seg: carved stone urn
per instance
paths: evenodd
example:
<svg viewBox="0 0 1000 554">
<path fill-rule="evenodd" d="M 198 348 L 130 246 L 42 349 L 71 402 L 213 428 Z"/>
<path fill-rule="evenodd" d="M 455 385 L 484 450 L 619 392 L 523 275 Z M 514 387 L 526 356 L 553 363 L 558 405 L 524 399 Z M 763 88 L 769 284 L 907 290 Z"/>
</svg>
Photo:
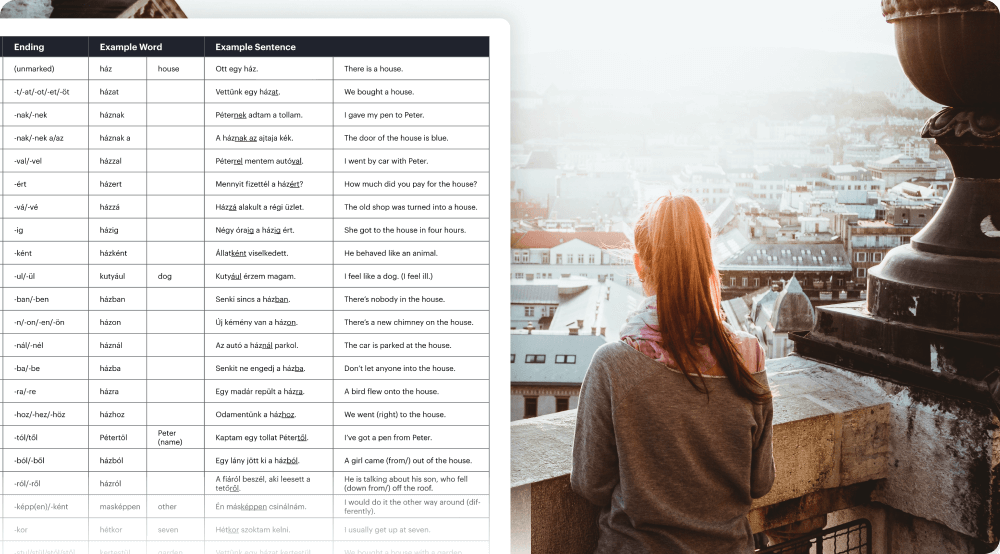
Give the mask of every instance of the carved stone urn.
<svg viewBox="0 0 1000 554">
<path fill-rule="evenodd" d="M 921 136 L 934 139 L 951 160 L 956 176 L 947 198 L 936 215 L 908 244 L 893 249 L 880 265 L 869 271 L 867 309 L 872 315 L 898 322 L 993 342 L 1000 339 L 1000 12 L 993 3 L 981 0 L 882 0 L 883 15 L 894 27 L 896 48 L 902 68 L 914 87 L 929 98 L 947 107 L 927 120 Z"/>
</svg>

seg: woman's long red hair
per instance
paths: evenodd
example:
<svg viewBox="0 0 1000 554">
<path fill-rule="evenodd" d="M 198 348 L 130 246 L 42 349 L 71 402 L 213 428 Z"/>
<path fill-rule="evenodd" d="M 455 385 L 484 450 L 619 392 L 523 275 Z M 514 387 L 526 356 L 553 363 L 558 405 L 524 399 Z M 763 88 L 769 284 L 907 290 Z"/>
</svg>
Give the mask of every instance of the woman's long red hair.
<svg viewBox="0 0 1000 554">
<path fill-rule="evenodd" d="M 679 369 L 696 389 L 707 394 L 708 389 L 698 364 L 697 347 L 702 344 L 707 344 L 716 361 L 739 394 L 757 404 L 765 403 L 771 396 L 755 379 L 739 352 L 723 320 L 720 279 L 712 259 L 711 246 L 711 231 L 696 200 L 686 195 L 664 196 L 650 203 L 637 221 L 634 233 L 635 245 L 644 268 L 643 279 L 655 290 L 659 328 L 663 347 L 672 357 Z"/>
</svg>

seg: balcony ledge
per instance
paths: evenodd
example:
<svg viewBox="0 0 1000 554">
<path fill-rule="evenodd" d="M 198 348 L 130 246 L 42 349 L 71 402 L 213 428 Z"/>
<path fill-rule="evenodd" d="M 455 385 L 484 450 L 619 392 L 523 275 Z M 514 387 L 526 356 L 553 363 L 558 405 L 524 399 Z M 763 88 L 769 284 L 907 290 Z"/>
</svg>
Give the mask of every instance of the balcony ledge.
<svg viewBox="0 0 1000 554">
<path fill-rule="evenodd" d="M 903 386 L 795 355 L 767 361 L 768 378 L 774 395 L 774 452 L 777 474 L 773 490 L 753 503 L 750 522 L 755 533 L 818 515 L 875 502 L 946 527 L 980 544 L 996 544 L 992 510 L 995 466 L 1000 459 L 1000 437 L 997 419 L 987 410 L 959 403 L 942 404 L 940 399 L 928 399 Z M 569 483 L 576 410 L 511 423 L 512 542 L 534 552 L 590 552 L 596 537 L 596 509 L 571 491 Z"/>
</svg>

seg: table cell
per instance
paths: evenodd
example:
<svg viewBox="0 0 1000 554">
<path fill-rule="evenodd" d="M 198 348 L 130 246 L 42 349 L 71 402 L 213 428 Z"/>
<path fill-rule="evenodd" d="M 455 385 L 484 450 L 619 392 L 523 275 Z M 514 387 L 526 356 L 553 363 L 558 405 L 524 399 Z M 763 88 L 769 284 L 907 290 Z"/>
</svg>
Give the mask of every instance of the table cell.
<svg viewBox="0 0 1000 554">
<path fill-rule="evenodd" d="M 279 149 L 309 150 L 318 149 L 332 149 L 334 145 L 334 129 L 331 121 L 327 120 L 327 126 L 320 126 L 321 121 L 313 121 L 318 126 L 282 126 L 276 125 L 260 126 L 218 126 L 208 127 L 204 130 L 203 141 L 209 149 L 234 149 L 238 150 Z"/>
<path fill-rule="evenodd" d="M 472 281 L 468 274 L 450 269 L 445 270 L 441 266 L 460 266 L 468 267 L 478 264 L 488 264 L 489 249 L 487 241 L 477 242 L 461 242 L 443 238 L 438 241 L 410 242 L 359 242 L 337 241 L 333 254 L 333 263 L 338 266 L 334 285 L 339 286 L 337 280 L 343 264 L 358 264 L 382 276 L 382 281 L 393 281 L 399 284 L 414 285 L 413 281 L 433 282 L 434 286 L 445 286 L 439 281 L 453 279 L 465 285 L 469 283 L 482 283 L 485 287 L 489 281 Z M 380 227 L 369 227 L 369 229 L 391 227 L 397 235 L 419 230 L 421 222 L 388 222 Z M 403 265 L 395 275 L 385 276 L 390 270 L 390 264 L 403 262 L 404 259 L 413 261 L 414 265 Z M 428 264 L 435 264 L 428 273 L 417 269 Z M 337 222 L 345 228 L 351 225 Z M 361 281 L 362 285 L 377 286 Z"/>
<path fill-rule="evenodd" d="M 151 381 L 188 380 L 199 380 L 205 377 L 205 360 L 203 356 L 187 354 L 175 351 L 169 356 L 147 356 L 147 379 Z M 150 383 L 152 387 L 160 383 Z"/>
<path fill-rule="evenodd" d="M 405 79 L 413 80 L 468 79 L 489 79 L 489 57 L 455 57 L 451 58 L 433 57 L 337 57 L 333 59 L 334 79 L 338 80 L 372 79 L 394 80 Z"/>
<path fill-rule="evenodd" d="M 4 167 L 13 169 L 19 172 L 30 173 L 46 172 L 67 173 L 87 173 L 89 157 L 87 150 L 77 150 L 67 149 L 58 151 L 33 148 L 31 149 L 4 149 L 3 158 Z"/>
<path fill-rule="evenodd" d="M 202 128 L 191 126 L 192 127 L 173 126 L 171 127 L 148 127 L 144 130 L 148 136 L 150 150 L 161 149 L 172 151 L 179 149 L 200 149 L 204 148 L 205 135 Z"/>
<path fill-rule="evenodd" d="M 89 124 L 89 116 L 91 111 L 86 102 L 61 104 L 49 103 L 41 103 L 37 101 L 29 101 L 29 102 L 2 104 L 3 125 L 39 127 L 45 128 L 52 127 L 62 127 L 67 128 L 77 126 L 84 128 Z"/>
<path fill-rule="evenodd" d="M 6 81 L 3 90 L 3 100 L 5 104 L 29 103 L 34 104 L 76 103 L 89 103 L 88 88 L 88 80 L 64 80 L 14 79 Z"/>
<path fill-rule="evenodd" d="M 87 334 L 48 334 L 26 333 L 4 333 L 3 338 L 4 352 L 12 355 L 29 354 L 34 357 L 47 357 L 78 356 L 87 354 L 88 343 Z"/>
<path fill-rule="evenodd" d="M 345 310 L 363 310 L 367 312 L 405 309 L 420 310 L 489 310 L 489 291 L 488 287 L 444 288 L 394 288 L 390 291 L 380 288 L 359 288 L 341 286 L 334 292 L 334 310 L 338 312 Z M 349 271 L 340 275 L 347 280 L 354 280 L 366 278 L 366 272 L 350 273 L 359 269 L 356 265 L 345 270 L 338 266 L 338 272 Z M 367 273 L 373 279 L 375 274 Z"/>
<path fill-rule="evenodd" d="M 26 79 L 31 80 L 39 79 L 52 80 L 70 79 L 77 80 L 85 80 L 89 77 L 88 58 L 81 56 L 64 57 L 60 56 L 44 56 L 20 58 L 16 57 L 6 57 L 3 66 L 4 80 L 18 82 Z M 33 37 L 32 42 L 41 42 L 46 40 L 42 37 Z M 80 52 L 86 52 L 86 44 L 80 44 Z"/>
<path fill-rule="evenodd" d="M 87 188 L 88 178 L 87 173 L 38 173 L 4 172 L 4 194 L 10 198 L 11 203 L 15 203 L 22 196 L 62 196 L 66 195 L 81 196 L 86 196 L 88 192 Z"/>
<path fill-rule="evenodd" d="M 430 196 L 422 194 L 400 195 L 390 197 L 354 195 L 342 198 L 336 198 L 334 204 L 334 216 L 338 218 L 359 218 L 363 217 L 376 218 L 384 217 L 389 214 L 399 214 L 407 219 L 454 218 L 481 218 L 485 219 L 489 217 L 489 198 L 485 196 Z"/>
<path fill-rule="evenodd" d="M 90 126 L 89 131 L 89 148 L 99 149 L 104 152 L 122 150 L 135 150 L 144 151 L 147 146 L 147 137 L 148 131 L 145 127 L 129 126 Z"/>
<path fill-rule="evenodd" d="M 214 311 L 209 314 L 204 314 L 204 325 L 206 329 L 212 329 L 218 333 L 230 333 L 252 331 L 256 333 L 271 333 L 284 336 L 303 333 L 312 334 L 331 334 L 334 326 L 330 311 L 282 311 L 279 315 L 269 311 L 249 311 L 233 310 L 231 311 Z"/>
<path fill-rule="evenodd" d="M 357 195 L 390 195 L 394 197 L 400 194 L 418 194 L 422 197 L 441 195 L 475 195 L 488 196 L 488 172 L 472 173 L 431 172 L 423 173 L 353 173 L 337 173 L 334 177 L 334 193 L 338 198 Z"/>
<path fill-rule="evenodd" d="M 296 242 L 313 242 L 320 241 L 332 247 L 331 237 L 334 233 L 334 219 L 310 218 L 303 218 L 288 219 L 206 219 L 204 232 L 206 240 L 217 241 L 226 241 L 231 244 L 269 242 L 283 238 L 289 243 Z M 325 203 L 329 209 L 330 197 L 327 196 Z"/>
<path fill-rule="evenodd" d="M 242 288 L 238 289 L 218 288 L 205 288 L 207 317 L 216 318 L 215 310 L 238 310 L 241 306 L 247 310 L 277 312 L 304 310 L 325 312 L 331 315 L 333 290 L 327 287 L 314 289 L 300 288 L 277 289 L 273 288 Z"/>
<path fill-rule="evenodd" d="M 126 173 L 122 172 L 96 173 L 89 175 L 86 189 L 88 194 L 92 196 L 145 196 L 147 192 L 147 174 L 143 172 Z"/>
<path fill-rule="evenodd" d="M 160 450 L 151 450 L 148 458 L 151 464 L 164 465 L 169 462 L 174 463 L 189 462 L 193 460 L 196 464 L 182 466 L 177 464 L 170 470 L 156 470 L 151 466 L 147 473 L 147 494 L 153 498 L 157 495 L 192 495 L 200 502 L 204 493 L 208 476 L 203 470 L 204 460 L 204 454 L 199 450 L 189 450 L 185 451 L 177 450 L 168 451 Z M 176 514 L 182 516 L 185 514 Z"/>
<path fill-rule="evenodd" d="M 202 334 L 151 334 L 147 336 L 147 348 L 149 356 L 175 356 L 181 353 L 188 356 L 197 355 L 202 352 L 205 347 L 206 337 Z"/>
<path fill-rule="evenodd" d="M 271 147 L 251 150 L 229 149 L 216 149 L 210 148 L 204 151 L 205 161 L 205 172 L 224 172 L 243 171 L 247 168 L 255 168 L 272 171 L 276 169 L 288 174 L 286 179 L 295 179 L 294 173 L 303 172 L 321 172 L 334 170 L 334 158 L 332 150 L 297 150 Z M 206 176 L 211 180 L 214 176 Z"/>
<path fill-rule="evenodd" d="M 115 541 L 116 547 L 121 548 L 122 544 L 117 541 L 145 541 L 147 523 L 144 515 L 135 515 L 137 510 L 133 511 L 138 504 L 140 497 L 143 503 L 146 497 L 109 496 L 92 497 L 91 508 L 98 508 L 91 512 L 89 523 L 89 539 L 92 545 L 100 541 Z"/>
<path fill-rule="evenodd" d="M 193 287 L 177 288 L 160 287 L 147 289 L 147 302 L 146 307 L 147 311 L 180 311 L 187 312 L 205 308 L 205 295 L 203 289 Z M 184 329 L 185 332 L 205 331 L 198 325 L 191 328 Z M 160 317 L 168 317 L 167 314 L 159 314 Z"/>
<path fill-rule="evenodd" d="M 150 129 L 157 127 L 186 126 L 197 127 L 200 132 L 206 122 L 206 111 L 204 103 L 182 103 L 172 102 L 168 103 L 147 104 L 147 121 L 142 122 L 148 125 Z"/>
<path fill-rule="evenodd" d="M 91 79 L 88 83 L 90 104 L 113 104 L 118 105 L 137 104 L 145 107 L 147 96 L 146 83 L 144 79 L 126 80 L 103 80 Z M 100 123 L 92 122 L 92 125 Z"/>
<path fill-rule="evenodd" d="M 210 83 L 214 79 L 233 81 L 238 80 L 283 80 L 333 80 L 333 59 L 329 57 L 242 57 L 238 58 L 218 57 L 205 57 L 206 75 Z"/>
<path fill-rule="evenodd" d="M 146 79 L 151 80 L 193 80 L 203 84 L 205 75 L 205 59 L 201 57 L 154 57 L 146 59 Z"/>
<path fill-rule="evenodd" d="M 339 127 L 345 125 L 368 126 L 489 126 L 489 105 L 485 103 L 455 104 L 399 104 L 389 103 L 376 105 L 361 103 L 338 102 L 333 112 L 334 124 Z"/>
<path fill-rule="evenodd" d="M 64 514 L 60 514 L 56 517 L 43 517 L 31 514 L 23 515 L 4 512 L 10 514 L 3 518 L 3 532 L 5 549 L 15 549 L 22 545 L 26 552 L 36 552 L 38 548 L 50 548 L 56 551 L 72 548 L 79 552 L 86 552 L 88 545 L 88 521 L 86 517 L 68 517 Z M 51 540 L 55 536 L 59 536 L 60 540 Z M 18 541 L 31 541 L 26 543 Z"/>
<path fill-rule="evenodd" d="M 88 406 L 90 425 L 113 425 L 142 426 L 147 424 L 147 412 L 152 412 L 151 407 L 140 403 L 115 403 L 107 402 L 99 397 L 92 397 Z M 117 467 L 110 467 L 107 471 L 116 471 Z"/>
<path fill-rule="evenodd" d="M 258 242 L 251 244 L 247 244 L 231 242 L 211 241 L 205 243 L 205 263 L 240 266 L 247 261 L 277 265 L 294 264 L 311 264 L 328 265 L 332 263 L 333 253 L 333 242 L 292 243 L 275 241 L 271 242 Z M 332 305 L 323 302 L 323 306 Z M 230 271 L 236 270 L 232 267 Z"/>
<path fill-rule="evenodd" d="M 263 103 L 259 100 L 244 101 L 230 104 L 216 103 L 203 110 L 207 118 L 205 122 L 209 129 L 219 126 L 327 126 L 335 123 L 332 101 L 328 99 L 319 103 L 288 103 L 287 99 L 281 102 Z"/>
<path fill-rule="evenodd" d="M 139 57 L 89 57 L 88 62 L 88 74 L 83 78 L 88 78 L 92 81 L 125 80 L 134 80 L 145 81 L 147 77 L 146 59 Z"/>
<path fill-rule="evenodd" d="M 438 427 L 391 426 L 374 429 L 369 426 L 346 426 L 342 425 L 335 428 L 334 449 L 386 449 L 417 448 L 442 448 L 446 449 L 469 448 L 489 448 L 489 436 L 482 428 L 465 426 L 455 427 L 444 426 Z M 352 387 L 340 386 L 339 390 L 356 390 Z M 430 490 L 429 486 L 422 490 Z"/>
<path fill-rule="evenodd" d="M 9 380 L 13 383 L 17 380 L 26 378 L 35 379 L 57 380 L 62 379 L 86 379 L 88 358 L 84 356 L 67 356 L 44 358 L 33 356 L 24 356 L 8 355 L 3 358 L 4 372 L 4 379 Z M 86 417 L 85 411 L 79 416 Z"/>
<path fill-rule="evenodd" d="M 270 225 L 281 225 L 283 221 L 293 221 L 297 219 L 332 219 L 334 199 L 332 195 L 267 195 L 233 194 L 224 195 L 214 194 L 204 196 L 204 211 L 206 218 L 206 225 L 216 225 L 225 219 L 239 220 L 253 215 L 254 221 L 263 220 Z M 332 230 L 324 236 L 325 240 L 332 240 Z"/>
<path fill-rule="evenodd" d="M 332 518 L 308 518 L 301 515 L 292 517 L 275 517 L 254 522 L 247 522 L 247 515 L 236 517 L 208 517 L 205 521 L 206 535 L 206 549 L 212 552 L 229 549 L 235 549 L 245 551 L 257 551 L 267 544 L 276 550 L 280 547 L 295 550 L 301 548 L 307 551 L 312 543 L 304 541 L 330 541 Z M 206 509 L 215 510 L 215 502 L 234 505 L 239 503 L 239 499 L 229 496 L 216 496 L 210 503 L 206 497 Z M 316 552 L 329 552 L 329 542 L 315 544 Z"/>
<path fill-rule="evenodd" d="M 400 265 L 373 263 L 359 265 L 356 256 L 345 255 L 338 259 L 334 279 L 334 288 L 399 288 L 403 291 L 417 287 L 423 289 L 464 288 L 489 290 L 489 268 L 485 261 L 478 265 L 463 264 L 462 271 L 442 271 L 442 265 Z M 341 252 L 352 251 L 353 255 L 358 253 L 388 251 L 384 247 L 377 250 L 367 248 L 367 243 L 337 243 L 336 246 Z M 442 291 L 432 295 L 429 290 L 422 293 L 422 302 L 442 304 L 446 301 Z M 407 278 L 402 282 L 392 277 L 403 275 Z M 467 249 L 468 245 L 458 245 Z M 354 294 L 350 290 L 344 294 Z M 387 309 L 374 307 L 371 309 Z"/>
<path fill-rule="evenodd" d="M 262 449 L 254 446 L 254 448 L 205 449 L 205 471 L 222 471 L 237 472 L 255 476 L 268 472 L 279 472 L 291 469 L 304 472 L 329 471 L 333 464 L 333 449 Z M 282 432 L 282 427 L 267 425 L 252 427 L 256 433 L 268 432 L 275 434 Z M 214 433 L 214 429 L 208 429 L 209 433 Z"/>
<path fill-rule="evenodd" d="M 204 380 L 169 379 L 153 383 L 147 383 L 147 398 L 149 403 L 195 403 L 204 402 L 205 398 L 206 384 Z M 167 436 L 158 437 L 166 442 L 164 446 L 170 446 L 169 441 L 173 440 Z M 177 446 L 184 446 L 182 443 Z"/>
<path fill-rule="evenodd" d="M 156 81 L 150 80 L 147 84 L 148 95 L 146 99 L 147 108 L 160 110 L 167 109 L 163 104 L 170 104 L 187 103 L 203 108 L 206 91 L 204 80 L 162 80 Z"/>
<path fill-rule="evenodd" d="M 360 236 L 373 243 L 393 242 L 398 241 L 419 242 L 419 245 L 409 245 L 402 250 L 417 258 L 436 257 L 443 263 L 448 263 L 439 259 L 447 255 L 449 248 L 461 247 L 452 243 L 477 241 L 485 243 L 489 242 L 489 219 L 456 218 L 448 219 L 427 219 L 403 217 L 392 218 L 385 214 L 383 218 L 365 217 L 361 214 L 360 203 L 358 213 L 352 217 L 339 218 L 333 229 L 333 238 L 339 246 Z M 417 205 L 429 209 L 436 205 L 433 201 L 409 206 L 411 210 Z M 445 251 L 438 253 L 438 246 L 444 247 Z M 372 245 L 377 253 L 377 246 Z"/>
<path fill-rule="evenodd" d="M 206 111 L 213 111 L 219 108 L 234 109 L 234 104 L 247 103 L 277 104 L 300 103 L 329 103 L 334 99 L 333 80 L 277 80 L 273 79 L 247 80 L 244 75 L 239 78 L 231 80 L 207 79 L 205 83 L 206 91 Z"/>
<path fill-rule="evenodd" d="M 328 379 L 331 372 L 330 367 L 332 356 L 299 357 L 291 358 L 274 355 L 252 356 L 219 356 L 206 358 L 206 377 L 216 379 L 243 378 L 246 374 L 257 375 L 271 379 L 291 380 L 314 379 Z"/>
<path fill-rule="evenodd" d="M 88 445 L 88 437 L 84 426 L 54 426 L 5 425 L 3 430 L 4 434 L 3 448 L 15 450 L 28 448 L 47 449 L 86 449 Z M 39 397 L 37 401 L 56 402 L 81 402 L 80 396 L 84 397 L 82 402 L 86 402 L 86 383 L 68 381 L 76 390 L 70 392 L 69 396 L 76 397 L 69 400 L 47 400 Z M 22 485 L 5 489 L 9 491 L 20 491 L 46 494 L 42 490 L 38 490 L 33 486 Z M 31 387 L 44 388 L 46 384 L 52 385 L 56 383 L 36 382 L 18 382 L 11 387 Z M 74 492 L 65 490 L 59 492 Z M 67 474 L 71 476 L 76 474 Z"/>
<path fill-rule="evenodd" d="M 89 379 L 99 381 L 123 379 L 128 380 L 145 380 L 147 376 L 147 356 L 137 356 L 129 357 L 123 356 L 102 356 L 89 358 L 88 371 Z"/>
<path fill-rule="evenodd" d="M 279 268 L 272 265 L 243 265 L 238 268 L 226 265 L 208 265 L 203 269 L 207 287 L 214 287 L 241 288 L 262 286 L 280 288 L 325 288 L 331 285 L 333 277 L 333 265 L 283 265 Z"/>
<path fill-rule="evenodd" d="M 413 472 L 417 466 L 421 472 L 473 472 L 489 470 L 489 454 L 487 449 L 431 449 L 410 448 L 390 450 L 338 450 L 338 454 L 334 459 L 334 472 L 352 471 L 356 473 L 367 472 Z"/>
<path fill-rule="evenodd" d="M 337 155 L 332 157 L 334 172 L 356 172 L 367 173 L 377 171 L 383 172 L 383 179 L 394 178 L 393 173 L 418 171 L 435 173 L 448 172 L 485 172 L 489 170 L 489 149 L 443 150 L 434 150 L 407 148 L 401 148 L 396 150 L 362 149 L 338 150 Z"/>
<path fill-rule="evenodd" d="M 200 147 L 195 149 L 147 150 L 148 172 L 165 172 L 169 173 L 180 172 L 192 172 L 196 173 L 205 171 L 206 157 L 206 151 Z M 194 148 L 196 145 L 185 145 Z"/>
<path fill-rule="evenodd" d="M 489 130 L 488 126 L 476 127 L 469 126 L 455 127 L 377 127 L 337 126 L 333 135 L 335 149 L 388 149 L 393 150 L 401 148 L 428 149 L 454 149 L 489 148 Z"/>
<path fill-rule="evenodd" d="M 83 127 L 50 127 L 28 126 L 5 126 L 3 130 L 3 143 L 7 149 L 16 150 L 25 148 L 46 150 L 53 149 L 85 149 L 89 146 L 87 129 Z"/>
<path fill-rule="evenodd" d="M 278 381 L 261 382 L 261 380 L 225 379 L 223 380 L 207 380 L 204 382 L 206 402 L 233 403 L 256 401 L 263 405 L 270 403 L 286 403 L 290 405 L 332 403 L 334 380 L 295 380 L 290 382 Z M 321 422 L 309 422 L 315 424 L 330 423 L 328 420 Z M 306 445 L 301 447 L 318 448 L 312 444 Z M 330 350 L 328 344 L 325 349 Z M 285 430 L 286 434 L 292 433 Z"/>
<path fill-rule="evenodd" d="M 333 89 L 333 100 L 335 104 L 346 103 L 489 103 L 489 80 L 413 80 L 385 81 L 375 80 L 355 80 L 340 82 Z M 338 110 L 344 107 L 335 106 Z"/>
<path fill-rule="evenodd" d="M 309 494 L 323 491 L 329 495 L 333 490 L 333 474 L 329 471 L 318 471 L 314 472 L 296 471 L 267 472 L 263 474 L 264 478 L 263 483 L 259 479 L 260 475 L 229 472 L 206 472 L 205 477 L 205 494 L 219 494 L 233 491 L 238 488 L 239 492 L 249 494 L 268 494 L 273 495 L 296 494 Z"/>
<path fill-rule="evenodd" d="M 148 425 L 152 426 L 181 425 L 189 426 L 204 425 L 209 411 L 205 404 L 201 402 L 184 403 L 178 402 L 171 403 L 149 403 L 148 408 Z M 169 465 L 160 470 L 170 470 Z M 189 467 L 185 465 L 180 467 Z"/>
<path fill-rule="evenodd" d="M 200 518 L 204 517 L 204 495 L 176 495 L 149 495 L 147 505 L 147 517 L 152 518 L 178 517 L 189 518 Z"/>
<path fill-rule="evenodd" d="M 415 473 L 408 470 L 403 472 L 381 471 L 361 473 L 357 471 L 335 472 L 334 477 L 335 494 L 338 499 L 341 494 L 354 494 L 380 491 L 392 478 L 394 483 L 408 483 L 419 489 L 409 494 L 468 494 L 472 495 L 489 494 L 489 473 L 485 471 L 475 472 L 450 472 L 446 471 Z"/>
<path fill-rule="evenodd" d="M 418 307 L 402 306 L 400 310 L 371 312 L 363 311 L 339 311 L 334 314 L 334 333 L 372 334 L 393 333 L 431 333 L 440 332 L 463 333 L 489 333 L 489 311 L 458 311 L 418 310 Z"/>
<path fill-rule="evenodd" d="M 3 485 L 5 491 L 22 491 L 26 494 L 41 495 L 63 494 L 78 495 L 86 495 L 88 491 L 88 473 L 85 467 L 81 471 L 55 472 L 19 471 L 8 470 L 3 473 Z"/>
<path fill-rule="evenodd" d="M 130 104 L 121 104 L 117 105 L 92 103 L 87 106 L 89 114 L 88 125 L 140 126 L 141 127 L 147 125 L 147 105 L 138 103 Z"/>
<path fill-rule="evenodd" d="M 399 357 L 376 357 L 368 356 L 358 357 L 336 356 L 333 363 L 334 377 L 339 385 L 342 381 L 347 385 L 356 385 L 360 382 L 366 383 L 370 380 L 402 380 L 419 378 L 422 382 L 456 379 L 478 379 L 487 380 L 489 376 L 489 358 L 484 355 L 479 357 L 423 356 L 406 359 Z"/>
<path fill-rule="evenodd" d="M 4 402 L 13 403 L 35 402 L 40 403 L 88 403 L 88 383 L 84 380 L 21 379 L 7 382 L 3 392 Z M 38 444 L 39 448 L 64 447 L 71 448 L 86 447 L 86 443 L 78 444 Z M 31 446 L 34 441 L 22 442 L 20 447 Z M 15 443 L 7 443 L 15 447 Z M 10 429 L 9 425 L 4 429 Z"/>
<path fill-rule="evenodd" d="M 366 541 L 365 546 L 366 550 L 376 540 L 404 541 L 415 546 L 423 541 L 486 541 L 489 537 L 489 519 L 485 517 L 474 518 L 470 517 L 461 519 L 452 517 L 432 518 L 366 518 L 363 522 L 353 518 L 342 518 L 338 515 L 334 520 L 337 541 L 348 540 Z M 463 554 L 467 552 L 463 545 L 461 549 Z"/>
<path fill-rule="evenodd" d="M 476 433 L 486 431 L 475 426 L 489 426 L 488 398 L 484 398 L 478 402 L 391 402 L 358 397 L 363 395 L 352 395 L 356 397 L 350 402 L 342 401 L 337 403 L 333 421 L 339 434 L 339 426 L 352 426 L 365 425 L 373 427 L 404 425 L 410 425 L 416 427 L 466 425 L 470 432 Z M 354 385 L 354 389 L 366 388 Z"/>
<path fill-rule="evenodd" d="M 75 449 L 53 449 L 23 448 L 21 449 L 4 449 L 2 454 L 5 471 L 21 472 L 30 471 L 37 474 L 43 474 L 47 472 L 74 472 L 88 469 L 87 449 L 83 448 Z M 17 517 L 17 514 L 27 514 L 32 512 L 17 511 L 5 511 L 6 516 Z M 13 494 L 6 494 L 3 499 L 5 503 L 17 496 Z M 79 433 L 86 437 L 85 427 L 81 426 Z M 57 497 L 51 497 L 51 502 L 58 502 Z M 22 501 L 30 501 L 28 497 L 22 497 Z M 56 515 L 50 512 L 47 516 L 52 518 Z"/>
</svg>

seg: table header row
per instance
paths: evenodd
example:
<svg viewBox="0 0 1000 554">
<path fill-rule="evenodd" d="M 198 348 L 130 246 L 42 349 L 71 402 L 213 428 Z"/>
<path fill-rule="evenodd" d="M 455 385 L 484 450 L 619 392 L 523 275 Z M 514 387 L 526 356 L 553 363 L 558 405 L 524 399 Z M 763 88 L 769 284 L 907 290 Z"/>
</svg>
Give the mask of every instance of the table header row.
<svg viewBox="0 0 1000 554">
<path fill-rule="evenodd" d="M 417 36 L 412 37 L 344 36 L 319 37 L 3 37 L 0 53 L 3 57 L 274 57 L 489 57 L 489 37 L 463 37 L 453 36 L 439 37 Z"/>
</svg>

